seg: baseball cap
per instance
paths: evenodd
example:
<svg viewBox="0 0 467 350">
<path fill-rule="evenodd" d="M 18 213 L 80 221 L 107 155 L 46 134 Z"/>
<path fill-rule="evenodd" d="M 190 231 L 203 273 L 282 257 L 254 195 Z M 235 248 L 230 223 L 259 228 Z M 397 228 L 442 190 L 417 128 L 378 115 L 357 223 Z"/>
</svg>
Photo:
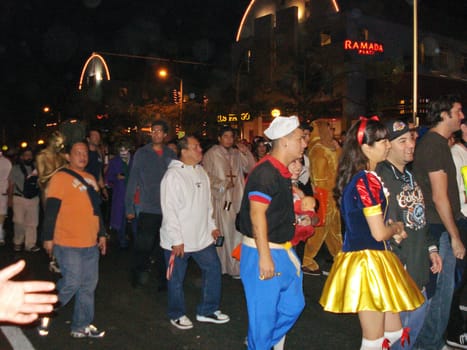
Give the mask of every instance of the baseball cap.
<svg viewBox="0 0 467 350">
<path fill-rule="evenodd" d="M 400 120 L 391 120 L 384 123 L 389 132 L 388 137 L 390 141 L 391 141 L 410 131 L 408 125 L 404 122 Z"/>
</svg>

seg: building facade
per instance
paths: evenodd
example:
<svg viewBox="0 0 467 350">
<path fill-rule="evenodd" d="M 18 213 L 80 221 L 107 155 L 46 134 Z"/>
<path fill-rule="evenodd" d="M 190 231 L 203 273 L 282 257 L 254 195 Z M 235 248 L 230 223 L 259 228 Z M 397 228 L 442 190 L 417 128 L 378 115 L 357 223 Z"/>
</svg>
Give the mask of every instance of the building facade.
<svg viewBox="0 0 467 350">
<path fill-rule="evenodd" d="M 232 55 L 237 108 L 251 111 L 252 116 L 259 117 L 267 124 L 272 108 L 279 108 L 283 114 L 297 114 L 305 120 L 328 118 L 336 123 L 336 131 L 349 128 L 351 121 L 362 115 L 377 114 L 386 117 L 412 118 L 413 54 L 413 26 L 411 21 L 413 8 L 407 1 L 378 2 L 365 7 L 365 1 L 313 0 L 252 0 L 246 10 L 238 29 Z M 417 113 L 422 124 L 427 103 L 430 99 L 444 93 L 461 93 L 467 88 L 467 43 L 458 32 L 456 38 L 427 30 L 419 26 L 417 47 L 418 57 L 418 106 Z M 256 121 L 244 126 L 251 133 L 261 133 L 261 124 Z M 430 29 L 429 22 L 425 17 L 424 25 Z M 428 13 L 430 9 L 424 9 L 423 14 Z M 453 12 L 452 16 L 463 16 Z"/>
</svg>

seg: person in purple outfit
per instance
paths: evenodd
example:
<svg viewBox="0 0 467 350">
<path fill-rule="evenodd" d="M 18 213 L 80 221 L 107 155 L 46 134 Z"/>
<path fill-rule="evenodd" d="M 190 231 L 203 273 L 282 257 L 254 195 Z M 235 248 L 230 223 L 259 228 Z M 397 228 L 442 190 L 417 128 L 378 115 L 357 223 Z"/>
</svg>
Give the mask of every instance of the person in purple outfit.
<svg viewBox="0 0 467 350">
<path fill-rule="evenodd" d="M 109 161 L 109 165 L 105 177 L 106 184 L 112 189 L 112 196 L 110 220 L 110 227 L 117 232 L 119 245 L 122 250 L 128 248 L 128 239 L 126 235 L 126 223 L 125 200 L 125 196 L 128 179 L 128 177 L 132 163 L 132 159 L 130 151 L 131 145 L 127 140 L 120 140 L 116 145 L 117 155 Z"/>
</svg>

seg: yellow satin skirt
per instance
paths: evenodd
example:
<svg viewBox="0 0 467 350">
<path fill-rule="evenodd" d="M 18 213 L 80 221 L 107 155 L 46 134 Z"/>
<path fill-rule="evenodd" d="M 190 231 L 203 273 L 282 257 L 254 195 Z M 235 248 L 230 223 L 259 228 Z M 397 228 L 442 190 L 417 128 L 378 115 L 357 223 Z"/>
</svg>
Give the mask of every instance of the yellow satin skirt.
<svg viewBox="0 0 467 350">
<path fill-rule="evenodd" d="M 413 280 L 405 270 L 397 256 L 392 251 L 362 250 L 350 252 L 341 252 L 336 255 L 332 268 L 326 282 L 319 302 L 326 311 L 338 313 L 355 313 L 361 311 L 397 312 L 413 310 L 419 307 L 424 301 L 424 297 Z"/>
</svg>

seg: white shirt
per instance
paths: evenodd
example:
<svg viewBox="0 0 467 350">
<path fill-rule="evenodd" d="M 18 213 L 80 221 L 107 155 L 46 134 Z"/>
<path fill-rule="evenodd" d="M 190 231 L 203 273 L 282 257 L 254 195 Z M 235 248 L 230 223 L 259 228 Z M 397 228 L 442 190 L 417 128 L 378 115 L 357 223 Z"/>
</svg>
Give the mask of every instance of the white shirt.
<svg viewBox="0 0 467 350">
<path fill-rule="evenodd" d="M 12 168 L 12 164 L 7 158 L 0 154 L 0 215 L 6 215 L 8 208 L 7 204 L 8 200 L 7 192 L 9 183 L 9 176 Z"/>
<path fill-rule="evenodd" d="M 462 166 L 467 166 L 467 148 L 461 144 L 457 143 L 451 147 L 451 151 L 453 159 L 455 164 L 456 170 L 456 175 L 459 194 L 460 203 L 461 207 L 461 211 L 464 216 L 467 216 L 467 203 L 465 203 L 466 199 L 465 189 L 463 177 L 461 171 Z"/>
<path fill-rule="evenodd" d="M 214 242 L 214 240 L 211 234 L 216 227 L 213 217 L 213 210 L 211 200 L 211 195 L 209 178 L 206 172 L 201 165 L 186 165 L 178 160 L 172 160 L 161 182 L 161 205 L 163 218 L 160 232 L 161 238 L 161 248 L 168 250 L 172 250 L 172 246 L 184 244 L 184 252 L 194 252 L 202 250 Z"/>
<path fill-rule="evenodd" d="M 307 184 L 310 179 L 310 163 L 309 159 L 307 155 L 304 155 L 303 160 L 304 158 L 304 164 L 302 168 L 301 172 L 298 179 L 302 184 Z"/>
</svg>

